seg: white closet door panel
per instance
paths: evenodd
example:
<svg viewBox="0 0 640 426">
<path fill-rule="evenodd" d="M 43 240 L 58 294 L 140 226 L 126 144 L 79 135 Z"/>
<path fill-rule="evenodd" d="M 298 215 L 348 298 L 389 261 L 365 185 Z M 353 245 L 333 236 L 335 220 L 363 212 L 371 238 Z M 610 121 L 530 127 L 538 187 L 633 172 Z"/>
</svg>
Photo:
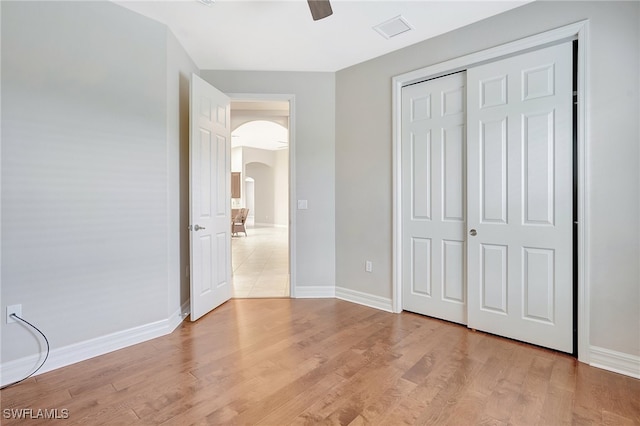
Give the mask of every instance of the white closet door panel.
<svg viewBox="0 0 640 426">
<path fill-rule="evenodd" d="M 507 314 L 507 283 L 508 247 L 503 245 L 487 244 L 481 244 L 481 256 L 479 266 L 479 275 L 481 300 L 481 306 L 483 310 L 501 314 Z"/>
<path fill-rule="evenodd" d="M 441 160 L 442 170 L 441 191 L 443 204 L 442 219 L 446 221 L 460 222 L 464 222 L 465 196 L 464 190 L 465 184 L 463 178 L 464 174 L 465 160 L 464 156 L 465 148 L 465 125 L 459 125 L 446 129 L 442 129 L 442 155 Z"/>
<path fill-rule="evenodd" d="M 507 224 L 507 202 L 508 198 L 507 189 L 507 159 L 508 155 L 507 138 L 507 117 L 501 117 L 496 120 L 480 121 L 479 145 L 480 153 L 480 185 L 481 219 L 482 223 L 488 223 Z"/>
<path fill-rule="evenodd" d="M 469 327 L 568 352 L 572 351 L 572 312 L 573 308 L 572 241 L 572 47 L 570 42 L 472 68 L 467 71 L 468 84 L 467 215 L 468 229 L 478 233 L 467 240 L 468 284 L 468 323 Z"/>
<path fill-rule="evenodd" d="M 431 187 L 431 160 L 430 156 L 431 150 L 431 134 L 428 130 L 417 134 L 413 133 L 410 135 L 411 141 L 409 156 L 411 163 L 411 204 L 412 218 L 415 220 L 431 220 L 431 202 L 432 198 Z"/>
<path fill-rule="evenodd" d="M 403 253 L 403 309 L 460 323 L 466 323 L 466 288 L 464 276 L 465 255 L 464 242 L 466 204 L 465 197 L 465 106 L 466 102 L 464 72 L 406 87 L 402 91 L 402 171 Z"/>
<path fill-rule="evenodd" d="M 432 257 L 431 250 L 431 239 L 427 238 L 412 238 L 411 255 L 410 253 L 412 267 L 411 282 L 411 292 L 412 294 L 430 297 L 432 296 L 431 267 L 431 261 Z"/>
<path fill-rule="evenodd" d="M 442 265 L 441 286 L 443 293 L 443 299 L 457 303 L 465 303 L 466 298 L 465 275 L 464 277 L 465 265 L 465 245 L 463 241 L 442 240 Z"/>
</svg>

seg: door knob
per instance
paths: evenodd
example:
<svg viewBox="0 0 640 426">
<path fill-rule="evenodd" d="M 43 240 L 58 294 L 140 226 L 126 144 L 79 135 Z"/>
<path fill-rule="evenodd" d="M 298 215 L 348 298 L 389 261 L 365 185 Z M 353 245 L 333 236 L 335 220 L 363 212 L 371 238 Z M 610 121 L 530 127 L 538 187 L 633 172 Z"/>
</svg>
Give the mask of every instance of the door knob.
<svg viewBox="0 0 640 426">
<path fill-rule="evenodd" d="M 477 234 L 477 233 L 476 229 L 471 229 L 469 232 L 471 236 L 476 236 Z"/>
<path fill-rule="evenodd" d="M 204 227 L 202 227 L 196 224 L 194 227 L 194 230 L 197 231 L 207 229 Z"/>
</svg>

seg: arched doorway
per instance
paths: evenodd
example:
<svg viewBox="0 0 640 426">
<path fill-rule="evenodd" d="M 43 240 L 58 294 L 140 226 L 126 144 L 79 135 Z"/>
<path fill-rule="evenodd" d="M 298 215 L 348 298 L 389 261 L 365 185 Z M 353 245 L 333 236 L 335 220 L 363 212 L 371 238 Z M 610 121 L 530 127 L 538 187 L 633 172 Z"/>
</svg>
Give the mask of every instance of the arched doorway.
<svg viewBox="0 0 640 426">
<path fill-rule="evenodd" d="M 232 259 L 234 298 L 270 297 L 290 297 L 289 258 L 289 145 L 288 110 L 279 110 L 285 115 L 280 117 L 276 111 L 262 110 L 251 102 L 244 102 L 235 114 L 232 102 L 232 171 L 241 174 L 241 186 L 240 197 L 232 200 L 232 209 L 249 209 L 246 225 L 247 235 L 240 233 L 232 238 Z"/>
</svg>

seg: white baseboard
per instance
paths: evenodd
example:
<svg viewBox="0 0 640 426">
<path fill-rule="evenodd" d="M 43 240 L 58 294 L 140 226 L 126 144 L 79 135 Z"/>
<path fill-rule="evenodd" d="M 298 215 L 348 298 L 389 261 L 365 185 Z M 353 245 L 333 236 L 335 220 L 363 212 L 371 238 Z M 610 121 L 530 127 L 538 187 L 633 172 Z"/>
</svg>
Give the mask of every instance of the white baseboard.
<svg viewBox="0 0 640 426">
<path fill-rule="evenodd" d="M 294 290 L 294 298 L 336 298 L 335 286 L 303 286 L 297 285 Z"/>
<path fill-rule="evenodd" d="M 175 330 L 189 313 L 189 300 L 166 319 L 162 320 L 88 340 L 63 347 L 52 349 L 46 362 L 35 375 L 37 375 L 92 358 L 168 334 Z M 42 361 L 46 355 L 42 354 L 33 355 L 0 364 L 0 382 L 3 386 L 21 379 L 31 373 Z"/>
<path fill-rule="evenodd" d="M 633 355 L 595 346 L 590 346 L 590 365 L 595 367 L 600 368 L 621 374 L 640 379 L 640 356 Z"/>
<path fill-rule="evenodd" d="M 271 227 L 280 228 L 286 228 L 289 226 L 286 224 L 266 223 L 253 223 L 253 226 Z"/>
<path fill-rule="evenodd" d="M 377 296 L 350 289 L 340 287 L 336 287 L 336 298 L 347 301 L 390 312 L 393 312 L 391 299 Z"/>
</svg>

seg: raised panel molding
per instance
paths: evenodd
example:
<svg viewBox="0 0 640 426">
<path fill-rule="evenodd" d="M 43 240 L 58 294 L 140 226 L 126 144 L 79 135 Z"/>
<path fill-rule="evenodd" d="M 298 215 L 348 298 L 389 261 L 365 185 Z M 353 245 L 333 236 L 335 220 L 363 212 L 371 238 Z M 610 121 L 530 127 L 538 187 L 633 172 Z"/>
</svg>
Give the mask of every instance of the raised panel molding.
<svg viewBox="0 0 640 426">
<path fill-rule="evenodd" d="M 523 288 L 524 306 L 523 318 L 553 324 L 554 322 L 555 305 L 554 300 L 555 275 L 555 251 L 550 249 L 543 249 L 522 247 L 523 267 Z"/>
<path fill-rule="evenodd" d="M 211 101 L 210 99 L 202 98 L 200 102 L 200 115 L 206 119 L 210 121 L 212 121 L 213 117 L 212 112 L 212 106 Z"/>
<path fill-rule="evenodd" d="M 443 117 L 458 114 L 464 112 L 465 106 L 464 96 L 465 94 L 464 87 L 461 87 L 455 90 L 448 91 L 442 92 L 441 108 L 441 113 Z"/>
<path fill-rule="evenodd" d="M 411 133 L 411 166 L 413 169 L 412 175 L 415 177 L 411 183 L 413 194 L 412 214 L 414 219 L 420 219 L 431 220 L 431 131 L 424 134 L 418 135 Z"/>
<path fill-rule="evenodd" d="M 466 298 L 465 277 L 463 276 L 465 252 L 465 245 L 464 241 L 442 240 L 442 247 L 442 295 L 443 299 L 455 303 L 464 304 Z"/>
<path fill-rule="evenodd" d="M 411 120 L 413 122 L 427 119 L 431 118 L 431 96 L 417 98 L 412 100 L 411 105 Z"/>
<path fill-rule="evenodd" d="M 227 123 L 226 122 L 226 107 L 224 106 L 217 106 L 216 111 L 216 122 L 224 127 L 226 127 Z"/>
<path fill-rule="evenodd" d="M 507 210 L 508 197 L 507 187 L 507 160 L 508 156 L 507 135 L 507 118 L 505 117 L 499 120 L 481 123 L 480 147 L 481 163 L 480 167 L 481 191 L 480 199 L 482 204 L 481 209 L 481 223 L 497 223 L 504 224 L 508 223 Z"/>
<path fill-rule="evenodd" d="M 217 287 L 221 287 L 227 283 L 226 270 L 229 260 L 227 257 L 227 252 L 225 248 L 227 241 L 227 233 L 217 233 L 216 236 L 216 254 L 215 259 L 217 259 L 216 272 L 216 283 Z"/>
<path fill-rule="evenodd" d="M 529 100 L 548 96 L 552 96 L 555 92 L 554 87 L 554 64 L 522 71 L 522 100 Z"/>
<path fill-rule="evenodd" d="M 523 175 L 524 181 L 523 190 L 524 224 L 549 225 L 554 226 L 555 206 L 554 170 L 555 154 L 554 131 L 555 123 L 554 111 L 522 116 L 523 136 L 522 144 L 523 154 Z M 546 197 L 534 197 L 530 194 L 536 194 L 545 193 Z"/>
<path fill-rule="evenodd" d="M 501 314 L 507 314 L 507 267 L 508 261 L 507 246 L 486 244 L 480 244 L 481 251 L 480 270 L 481 276 L 480 280 L 481 290 L 481 308 L 486 311 Z M 487 267 L 490 263 L 494 267 Z"/>
<path fill-rule="evenodd" d="M 465 127 L 461 125 L 442 130 L 442 136 L 441 163 L 442 165 L 442 187 L 441 191 L 443 199 L 442 206 L 442 218 L 446 221 L 464 221 L 464 206 L 465 202 L 464 198 L 465 192 L 464 186 L 465 144 L 464 135 Z"/>
<path fill-rule="evenodd" d="M 480 109 L 504 105 L 507 105 L 507 76 L 503 75 L 490 79 L 484 80 L 480 82 Z"/>
<path fill-rule="evenodd" d="M 212 282 L 212 276 L 213 272 L 210 263 L 206 262 L 201 262 L 201 275 L 202 279 L 201 281 L 204 287 L 200 288 L 200 295 L 208 293 L 213 291 Z M 200 248 L 199 252 L 202 259 L 212 259 L 213 253 L 212 241 L 211 236 L 207 235 L 199 238 L 200 244 Z"/>
<path fill-rule="evenodd" d="M 211 156 L 212 143 L 211 134 L 208 130 L 200 128 L 200 133 L 200 176 L 208 176 L 212 173 L 210 163 L 207 159 Z M 210 208 L 211 204 L 210 201 L 212 189 L 209 184 L 209 180 L 202 180 L 200 183 L 200 194 L 201 204 L 200 208 L 201 218 L 209 218 L 212 214 Z"/>
<path fill-rule="evenodd" d="M 229 196 L 228 191 L 230 188 L 230 184 L 227 180 L 231 178 L 227 173 L 227 168 L 225 164 L 227 160 L 227 142 L 226 138 L 218 135 L 216 135 L 216 162 L 217 160 L 216 169 L 216 194 L 215 198 L 216 208 L 216 213 L 218 217 L 224 217 L 227 213 L 227 204 Z"/>
<path fill-rule="evenodd" d="M 411 253 L 411 265 L 412 275 L 410 280 L 413 293 L 421 294 L 427 296 L 431 296 L 432 292 L 431 272 L 432 244 L 431 239 L 425 238 L 412 238 Z"/>
</svg>

